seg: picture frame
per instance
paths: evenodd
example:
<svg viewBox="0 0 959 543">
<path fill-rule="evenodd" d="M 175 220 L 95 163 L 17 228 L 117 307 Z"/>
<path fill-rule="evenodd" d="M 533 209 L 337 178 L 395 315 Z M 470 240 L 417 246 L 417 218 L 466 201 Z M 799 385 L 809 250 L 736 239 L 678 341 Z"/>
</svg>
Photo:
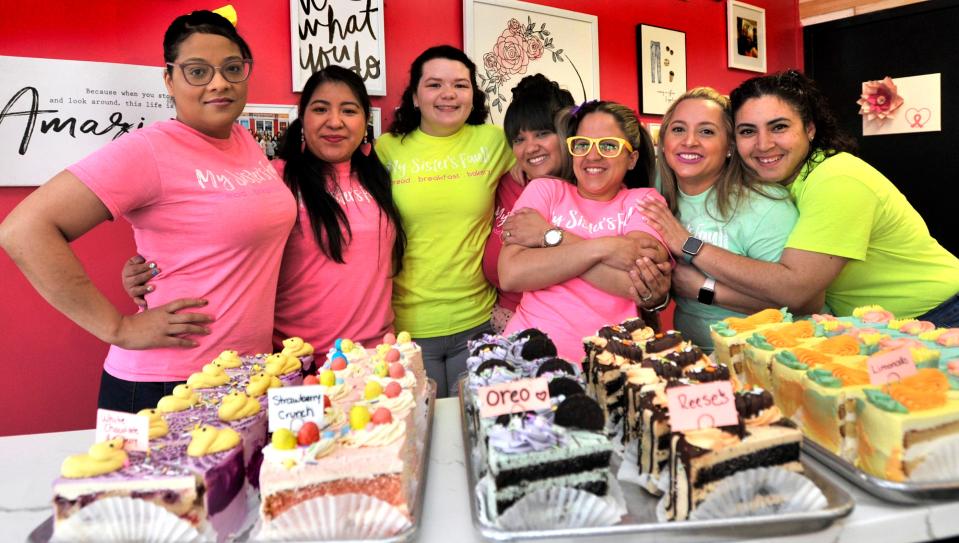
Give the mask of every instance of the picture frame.
<svg viewBox="0 0 959 543">
<path fill-rule="evenodd" d="M 477 64 L 477 76 L 479 87 L 486 92 L 491 122 L 501 125 L 506 110 L 511 100 L 511 90 L 526 76 L 540 73 L 571 93 L 576 103 L 600 98 L 598 31 L 597 16 L 514 0 L 464 0 L 464 50 Z"/>
<path fill-rule="evenodd" d="M 637 57 L 639 61 L 639 81 L 641 113 L 648 115 L 663 115 L 673 101 L 687 90 L 686 81 L 686 50 L 685 33 L 681 31 L 643 24 L 636 26 L 637 40 Z"/>
<path fill-rule="evenodd" d="M 738 0 L 727 0 L 727 41 L 728 67 L 733 68 L 765 73 L 767 69 L 767 61 L 765 9 L 754 6 Z"/>
<path fill-rule="evenodd" d="M 237 119 L 236 122 L 250 131 L 252 135 L 268 134 L 279 140 L 283 135 L 292 121 L 297 118 L 297 106 L 274 104 L 247 104 L 243 111 Z"/>
<path fill-rule="evenodd" d="M 384 0 L 368 0 L 361 2 L 353 0 L 326 0 L 322 2 L 303 2 L 299 0 L 290 0 L 290 24 L 292 83 L 292 91 L 299 94 L 310 75 L 328 65 L 336 64 L 352 70 L 363 78 L 369 95 L 386 96 L 386 65 L 384 23 Z"/>
</svg>

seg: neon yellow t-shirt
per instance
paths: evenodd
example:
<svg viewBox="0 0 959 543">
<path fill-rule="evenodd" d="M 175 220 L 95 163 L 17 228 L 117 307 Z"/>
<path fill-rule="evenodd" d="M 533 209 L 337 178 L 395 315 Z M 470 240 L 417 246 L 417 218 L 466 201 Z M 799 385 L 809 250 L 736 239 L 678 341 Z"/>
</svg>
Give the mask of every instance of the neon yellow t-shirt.
<svg viewBox="0 0 959 543">
<path fill-rule="evenodd" d="M 445 137 L 430 136 L 417 129 L 403 138 L 387 134 L 377 140 L 376 151 L 391 174 L 393 195 L 408 240 L 401 273 L 394 279 L 393 302 L 396 329 L 409 331 L 415 338 L 429 338 L 454 334 L 477 326 L 489 320 L 496 293 L 482 273 L 482 255 L 491 226 L 494 195 L 498 179 L 512 165 L 514 158 L 501 128 L 491 125 L 467 125 L 455 134 Z"/>
<path fill-rule="evenodd" d="M 856 307 L 877 303 L 901 318 L 911 318 L 929 311 L 959 291 L 959 260 L 940 245 L 930 234 L 925 222 L 900 191 L 881 173 L 859 158 L 845 152 L 822 160 L 822 154 L 814 158 L 814 167 L 805 166 L 795 181 L 788 187 L 799 211 L 799 219 L 785 247 L 845 257 L 851 259 L 826 290 L 826 302 L 836 315 L 849 316 Z"/>
</svg>

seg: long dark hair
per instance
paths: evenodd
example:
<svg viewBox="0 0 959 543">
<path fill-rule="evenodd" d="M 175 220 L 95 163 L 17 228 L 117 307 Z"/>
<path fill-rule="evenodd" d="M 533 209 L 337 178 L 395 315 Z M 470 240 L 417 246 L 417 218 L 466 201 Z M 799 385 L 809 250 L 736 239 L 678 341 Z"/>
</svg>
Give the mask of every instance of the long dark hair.
<svg viewBox="0 0 959 543">
<path fill-rule="evenodd" d="M 791 106 L 798 114 L 806 127 L 811 123 L 815 126 L 815 133 L 808 153 L 802 163 L 809 164 L 817 150 L 822 150 L 826 158 L 841 152 L 855 154 L 858 146 L 856 140 L 841 130 L 825 96 L 821 92 L 813 81 L 797 70 L 788 70 L 781 72 L 752 78 L 745 81 L 730 93 L 732 113 L 734 118 L 746 101 L 768 95 L 776 96 Z"/>
<path fill-rule="evenodd" d="M 504 129 L 507 142 L 511 146 L 521 130 L 557 132 L 556 121 L 557 115 L 561 110 L 574 104 L 574 98 L 570 92 L 560 88 L 557 83 L 538 73 L 523 78 L 512 90 L 512 100 L 505 113 L 504 120 Z M 562 163 L 560 171 L 551 173 L 559 177 L 568 178 L 572 176 L 571 165 L 567 153 L 562 151 L 563 141 L 561 145 Z"/>
<path fill-rule="evenodd" d="M 238 46 L 244 59 L 253 59 L 252 51 L 246 42 L 239 34 L 234 26 L 224 17 L 211 11 L 199 10 L 176 18 L 168 27 L 164 35 L 163 43 L 164 59 L 167 63 L 175 62 L 178 55 L 180 45 L 192 35 L 198 33 L 219 35 L 225 37 Z M 167 66 L 167 71 L 172 75 L 173 66 Z"/>
<path fill-rule="evenodd" d="M 651 187 L 655 161 L 652 138 L 639 121 L 634 111 L 626 106 L 615 102 L 593 100 L 576 107 L 570 108 L 561 113 L 561 120 L 558 124 L 560 129 L 559 134 L 565 146 L 565 137 L 575 135 L 580 123 L 588 114 L 598 112 L 606 113 L 614 117 L 616 121 L 635 151 L 640 154 L 635 167 L 627 171 L 624 177 L 624 183 L 627 188 L 642 188 Z"/>
<path fill-rule="evenodd" d="M 465 65 L 469 72 L 469 77 L 473 92 L 473 99 L 472 110 L 465 124 L 478 125 L 484 124 L 488 115 L 488 109 L 486 105 L 486 94 L 477 86 L 476 73 L 476 66 L 462 50 L 449 45 L 442 45 L 428 48 L 415 59 L 411 65 L 409 82 L 402 94 L 400 106 L 395 112 L 394 119 L 390 126 L 389 131 L 393 135 L 406 136 L 420 126 L 421 116 L 419 109 L 414 106 L 413 96 L 422 77 L 424 63 L 439 58 L 457 61 Z"/>
<path fill-rule="evenodd" d="M 313 74 L 305 83 L 299 102 L 298 117 L 289 126 L 279 150 L 279 157 L 285 161 L 284 180 L 298 201 L 304 204 L 310 218 L 315 239 L 324 255 L 338 263 L 344 263 L 343 256 L 344 247 L 352 238 L 351 228 L 344 211 L 327 188 L 327 181 L 335 176 L 334 167 L 311 152 L 308 146 L 304 145 L 303 119 L 315 90 L 325 83 L 340 83 L 346 85 L 360 104 L 368 120 L 371 109 L 371 102 L 362 79 L 352 71 L 335 65 L 331 65 Z M 395 230 L 396 237 L 392 253 L 393 274 L 399 273 L 406 242 L 398 211 L 392 198 L 389 174 L 372 148 L 367 156 L 359 146 L 350 157 L 351 171 L 356 173 L 360 184 L 368 191 L 380 209 L 380 216 L 385 215 Z"/>
</svg>

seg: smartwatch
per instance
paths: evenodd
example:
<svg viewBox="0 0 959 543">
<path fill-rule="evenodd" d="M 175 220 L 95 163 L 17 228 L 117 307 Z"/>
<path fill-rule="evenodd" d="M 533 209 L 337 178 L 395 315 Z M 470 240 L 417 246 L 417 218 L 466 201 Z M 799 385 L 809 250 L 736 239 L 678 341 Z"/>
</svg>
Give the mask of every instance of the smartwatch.
<svg viewBox="0 0 959 543">
<path fill-rule="evenodd" d="M 559 228 L 551 228 L 545 232 L 543 240 L 543 247 L 552 247 L 560 245 L 563 239 L 563 230 Z"/>
<path fill-rule="evenodd" d="M 700 288 L 697 299 L 699 303 L 706 305 L 712 305 L 714 299 L 716 282 L 714 278 L 710 277 L 707 277 L 704 283 Z"/>
<path fill-rule="evenodd" d="M 686 263 L 690 264 L 695 256 L 700 252 L 705 242 L 695 237 L 689 236 L 682 246 L 683 257 Z"/>
</svg>

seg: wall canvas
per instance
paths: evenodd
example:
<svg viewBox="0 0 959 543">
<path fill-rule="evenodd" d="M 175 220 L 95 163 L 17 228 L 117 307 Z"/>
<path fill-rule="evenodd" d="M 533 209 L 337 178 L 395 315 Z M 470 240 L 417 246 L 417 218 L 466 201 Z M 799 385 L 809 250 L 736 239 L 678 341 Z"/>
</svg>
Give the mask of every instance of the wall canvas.
<svg viewBox="0 0 959 543">
<path fill-rule="evenodd" d="M 386 95 L 386 71 L 383 0 L 290 0 L 292 87 L 293 92 L 300 92 L 307 79 L 315 72 L 329 65 L 339 65 L 350 69 L 362 77 L 370 95 Z"/>
<path fill-rule="evenodd" d="M 570 92 L 577 103 L 599 98 L 598 24 L 596 16 L 512 0 L 464 0 L 464 37 L 465 51 L 477 64 L 478 85 L 486 92 L 491 122 L 501 125 L 507 107 L 511 100 L 511 90 L 525 76 L 540 73 Z"/>
<path fill-rule="evenodd" d="M 766 72 L 766 59 L 767 55 L 766 40 L 765 10 L 736 0 L 727 0 L 727 41 L 728 67 L 759 72 Z"/>
<path fill-rule="evenodd" d="M 637 26 L 637 57 L 640 61 L 639 79 L 641 114 L 663 115 L 674 99 L 686 92 L 686 52 L 684 32 L 642 24 Z"/>
<path fill-rule="evenodd" d="M 898 96 L 902 98 L 902 102 L 895 112 L 884 120 L 863 117 L 863 136 L 870 136 L 923 132 L 937 132 L 942 130 L 941 77 L 940 73 L 896 78 L 892 79 L 897 89 Z"/>
</svg>

